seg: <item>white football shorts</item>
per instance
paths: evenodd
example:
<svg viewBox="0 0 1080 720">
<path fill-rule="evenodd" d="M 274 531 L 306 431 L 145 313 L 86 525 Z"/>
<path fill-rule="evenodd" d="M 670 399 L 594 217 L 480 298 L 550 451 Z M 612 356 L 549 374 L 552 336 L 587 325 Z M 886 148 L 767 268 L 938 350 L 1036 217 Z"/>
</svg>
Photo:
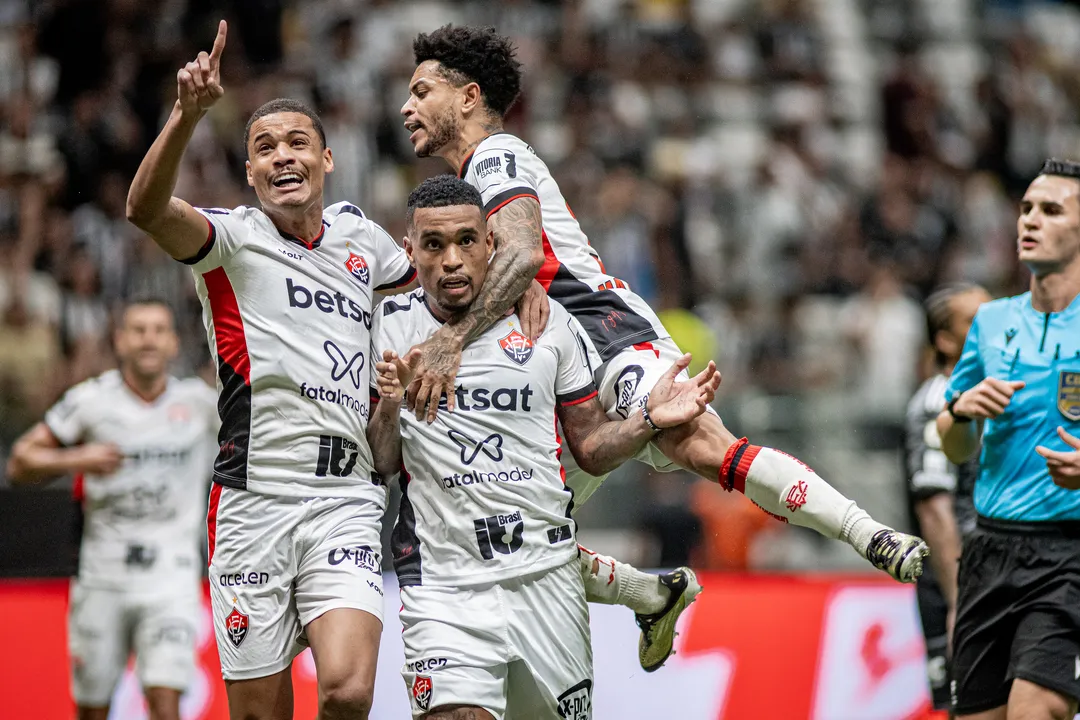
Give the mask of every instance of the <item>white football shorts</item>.
<svg viewBox="0 0 1080 720">
<path fill-rule="evenodd" d="M 241 680 L 268 676 L 287 668 L 304 646 L 303 627 L 331 609 L 350 608 L 366 611 L 382 621 L 383 596 L 380 535 L 382 508 L 368 500 L 356 498 L 298 498 L 268 495 L 213 485 L 208 518 L 209 578 L 215 635 L 224 679 Z"/>
<path fill-rule="evenodd" d="M 197 583 L 190 583 L 186 589 L 173 585 L 159 592 L 135 592 L 84 586 L 76 580 L 72 582 L 68 618 L 68 638 L 71 663 L 73 698 L 78 705 L 88 707 L 107 707 L 133 651 L 135 655 L 136 675 L 144 688 L 159 687 L 185 691 L 195 673 L 195 649 L 200 608 L 200 591 Z"/>
<path fill-rule="evenodd" d="M 403 636 L 406 662 L 402 670 L 414 718 L 444 705 L 476 706 L 488 711 L 498 720 L 589 720 L 591 715 L 593 670 L 589 615 L 577 558 L 560 567 L 513 580 L 467 588 L 409 586 L 401 589 Z"/>
<path fill-rule="evenodd" d="M 664 338 L 626 348 L 602 366 L 599 355 L 589 345 L 589 360 L 597 369 L 595 373 L 599 399 L 609 418 L 616 420 L 627 419 L 633 412 L 640 412 L 639 403 L 660 378 L 683 353 L 671 338 Z M 575 508 L 583 505 L 608 476 L 591 476 L 578 466 L 572 454 L 564 444 L 561 455 L 562 466 L 566 472 L 567 485 L 573 489 Z M 664 455 L 654 443 L 649 443 L 633 458 L 664 473 L 679 469 L 678 465 Z M 676 377 L 676 381 L 686 381 L 690 377 L 684 370 Z M 716 415 L 715 410 L 710 406 L 706 411 Z"/>
</svg>

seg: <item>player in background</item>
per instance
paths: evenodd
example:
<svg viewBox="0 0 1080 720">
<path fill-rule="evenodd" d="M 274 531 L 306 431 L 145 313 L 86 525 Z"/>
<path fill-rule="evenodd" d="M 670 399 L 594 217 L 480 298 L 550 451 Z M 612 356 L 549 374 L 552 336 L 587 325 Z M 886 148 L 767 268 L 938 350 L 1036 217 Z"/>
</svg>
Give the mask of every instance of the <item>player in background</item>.
<svg viewBox="0 0 1080 720">
<path fill-rule="evenodd" d="M 526 339 L 518 315 L 511 313 L 481 335 L 463 354 L 456 390 L 458 409 L 429 423 L 401 410 L 402 400 L 421 350 L 411 348 L 468 308 L 485 281 L 495 241 L 486 226 L 480 194 L 474 187 L 447 174 L 424 181 L 409 197 L 405 249 L 424 289 L 384 303 L 374 325 L 373 355 L 384 359 L 376 365 L 379 402 L 367 431 L 377 471 L 386 478 L 403 472 L 403 499 L 393 535 L 394 560 L 401 588 L 406 663 L 403 670 L 415 717 L 445 719 L 520 717 L 534 720 L 591 717 L 592 672 L 589 618 L 570 513 L 573 501 L 562 474 L 556 417 L 580 465 L 594 473 L 608 472 L 640 451 L 660 428 L 676 426 L 704 412 L 721 380 L 712 363 L 689 382 L 674 381 L 690 362 L 690 355 L 679 357 L 657 383 L 641 413 L 609 421 L 584 358 L 581 326 L 559 305 L 552 302 L 548 328 L 536 343 Z"/>
<path fill-rule="evenodd" d="M 1018 259 L 1031 271 L 1030 292 L 984 304 L 974 318 L 959 361 L 950 376 L 946 408 L 936 420 L 945 454 L 955 463 L 967 462 L 981 449 L 979 472 L 973 491 L 978 526 L 964 541 L 958 577 L 957 613 L 953 635 L 952 709 L 958 717 L 985 720 L 1047 720 L 1074 717 L 1080 695 L 1080 492 L 1080 414 L 1080 205 L 1080 163 L 1048 160 L 1022 197 L 1017 225 Z"/>
<path fill-rule="evenodd" d="M 193 678 L 201 598 L 201 537 L 209 470 L 218 423 L 213 390 L 197 378 L 180 380 L 167 373 L 179 347 L 172 313 L 164 301 L 137 300 L 126 305 L 113 339 L 120 367 L 72 387 L 41 421 L 15 442 L 6 473 L 16 483 L 34 482 L 68 473 L 84 476 L 84 519 L 78 573 L 71 586 L 68 627 L 73 692 L 80 720 L 107 720 L 112 694 L 133 652 L 152 720 L 180 720 L 179 697 Z"/>
<path fill-rule="evenodd" d="M 416 66 L 401 113 L 418 157 L 441 156 L 458 175 L 480 190 L 497 247 L 490 275 L 495 280 L 483 286 L 469 312 L 451 327 L 455 338 L 438 337 L 425 343 L 416 376 L 409 390 L 409 405 L 431 417 L 443 392 L 452 397 L 460 348 L 503 312 L 534 276 L 583 326 L 600 397 L 610 417 L 629 417 L 680 352 L 652 310 L 620 280 L 607 274 L 545 165 L 524 141 L 503 131 L 503 117 L 520 93 L 521 68 L 511 42 L 488 28 L 446 26 L 416 38 L 413 46 Z M 778 518 L 845 541 L 875 565 L 901 581 L 912 582 L 919 575 L 927 549 L 921 539 L 884 527 L 794 457 L 734 437 L 712 411 L 683 426 L 661 432 L 639 458 L 662 470 L 678 465 L 741 493 Z M 630 605 L 642 626 L 641 663 L 647 669 L 658 667 L 670 653 L 674 615 L 662 614 L 669 601 L 685 602 L 683 588 L 670 589 L 655 578 L 606 558 L 586 569 L 589 600 Z M 602 480 L 570 467 L 569 481 L 583 503 Z"/>
<path fill-rule="evenodd" d="M 959 359 L 965 338 L 978 308 L 992 298 L 984 289 L 974 284 L 958 283 L 938 288 L 925 301 L 928 338 L 934 350 L 938 372 L 923 383 L 909 402 L 906 417 L 906 463 L 907 489 L 913 524 L 930 547 L 930 569 L 925 568 L 917 583 L 918 606 L 927 648 L 927 671 L 934 709 L 947 711 L 950 705 L 948 644 L 956 608 L 956 581 L 962 538 L 975 528 L 975 515 L 972 492 L 979 462 L 974 458 L 958 466 L 950 462 L 942 451 L 935 420 L 945 405 L 945 392 L 949 376 Z"/>
<path fill-rule="evenodd" d="M 245 129 L 247 179 L 261 207 L 198 209 L 172 195 L 184 150 L 199 120 L 223 96 L 219 69 L 228 29 L 222 20 L 211 53 L 202 52 L 177 73 L 178 97 L 165 126 L 141 163 L 128 194 L 127 216 L 173 257 L 191 265 L 218 374 L 221 429 L 210 500 L 207 531 L 215 634 L 233 718 L 292 718 L 293 704 L 290 665 L 305 644 L 311 647 L 316 668 L 320 720 L 367 717 L 370 710 L 382 624 L 381 522 L 387 491 L 374 472 L 366 436 L 371 315 L 376 293 L 393 293 L 414 286 L 414 272 L 401 249 L 386 232 L 348 202 L 323 208 L 324 178 L 335 166 L 319 117 L 302 103 L 286 99 L 272 100 L 253 112 Z"/>
</svg>

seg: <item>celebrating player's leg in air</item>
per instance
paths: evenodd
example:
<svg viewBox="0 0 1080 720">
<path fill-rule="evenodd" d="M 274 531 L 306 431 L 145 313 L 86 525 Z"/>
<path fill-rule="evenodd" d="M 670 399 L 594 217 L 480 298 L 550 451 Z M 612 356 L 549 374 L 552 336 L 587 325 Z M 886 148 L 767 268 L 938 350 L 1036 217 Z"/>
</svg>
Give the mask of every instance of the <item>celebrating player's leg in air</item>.
<svg viewBox="0 0 1080 720">
<path fill-rule="evenodd" d="M 400 409 L 420 351 L 409 348 L 464 312 L 485 283 L 493 239 L 486 226 L 480 192 L 462 180 L 444 174 L 423 182 L 409 197 L 406 249 L 422 287 L 403 300 L 387 300 L 376 314 L 372 355 L 384 358 L 377 366 L 379 403 L 367 430 L 377 472 L 388 477 L 403 471 L 403 499 L 393 535 L 394 560 L 400 582 L 406 663 L 403 671 L 415 716 L 434 719 L 518 717 L 533 720 L 589 717 L 592 697 L 592 669 L 588 611 L 577 559 L 574 524 L 568 517 L 573 498 L 561 475 L 556 417 L 580 465 L 595 473 L 607 472 L 639 452 L 660 429 L 677 426 L 703 413 L 721 380 L 713 364 L 688 382 L 675 382 L 691 358 L 683 355 L 659 378 L 642 412 L 612 421 L 605 413 L 585 359 L 582 327 L 558 303 L 552 302 L 549 327 L 536 343 L 527 339 L 517 314 L 510 314 L 480 336 L 461 360 L 457 410 L 427 423 Z"/>
<path fill-rule="evenodd" d="M 461 348 L 506 311 L 534 277 L 584 327 L 589 361 L 608 417 L 625 418 L 637 412 L 658 379 L 681 353 L 651 309 L 619 279 L 606 273 L 547 168 L 524 141 L 502 130 L 503 117 L 520 93 L 521 69 L 511 42 L 491 29 L 447 26 L 414 40 L 416 67 L 402 111 L 417 156 L 440 156 L 465 180 L 479 189 L 497 248 L 489 274 L 492 279 L 480 291 L 467 314 L 425 343 L 409 396 L 410 405 L 431 419 L 444 392 L 451 404 Z M 921 539 L 884 527 L 795 458 L 774 449 L 753 445 L 732 435 L 713 411 L 683 426 L 662 431 L 638 458 L 662 470 L 678 465 L 742 493 L 775 517 L 848 542 L 873 564 L 905 583 L 919 576 L 927 549 Z M 653 594 L 662 606 L 636 610 L 643 631 L 641 661 L 646 670 L 658 667 L 670 653 L 674 611 L 686 593 L 687 577 Z M 622 602 L 629 598 L 612 593 L 612 588 L 655 587 L 656 579 L 606 558 L 591 568 L 615 567 L 615 582 L 585 574 L 590 601 Z M 583 502 L 603 478 L 586 476 L 571 465 L 567 479 Z"/>
</svg>

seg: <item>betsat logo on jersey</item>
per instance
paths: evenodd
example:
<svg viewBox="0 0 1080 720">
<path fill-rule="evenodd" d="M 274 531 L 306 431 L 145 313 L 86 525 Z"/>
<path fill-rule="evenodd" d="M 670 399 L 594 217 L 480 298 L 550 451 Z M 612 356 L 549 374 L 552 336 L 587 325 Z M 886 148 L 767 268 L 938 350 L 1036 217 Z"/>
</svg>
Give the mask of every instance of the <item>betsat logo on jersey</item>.
<svg viewBox="0 0 1080 720">
<path fill-rule="evenodd" d="M 286 278 L 286 287 L 290 308 L 303 309 L 313 308 L 326 315 L 336 315 L 363 324 L 369 331 L 372 326 L 372 318 L 371 313 L 363 309 L 358 303 L 339 292 L 332 292 L 324 288 L 319 288 L 312 290 L 290 278 Z"/>
</svg>

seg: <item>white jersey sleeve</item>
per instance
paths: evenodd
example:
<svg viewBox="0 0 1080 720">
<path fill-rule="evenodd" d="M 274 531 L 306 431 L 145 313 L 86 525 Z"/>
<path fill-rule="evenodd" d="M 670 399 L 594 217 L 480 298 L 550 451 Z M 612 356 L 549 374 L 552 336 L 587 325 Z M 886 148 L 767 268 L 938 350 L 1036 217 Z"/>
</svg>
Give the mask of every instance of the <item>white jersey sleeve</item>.
<svg viewBox="0 0 1080 720">
<path fill-rule="evenodd" d="M 381 227 L 376 226 L 375 241 L 376 251 L 374 255 L 374 290 L 378 292 L 387 292 L 407 285 L 415 279 L 416 271 L 409 263 L 407 255 L 399 244 Z"/>
<path fill-rule="evenodd" d="M 589 363 L 585 343 L 584 332 L 576 319 L 566 313 L 565 318 L 566 322 L 549 328 L 547 332 L 551 334 L 551 339 L 558 354 L 558 361 L 555 390 L 557 399 L 560 405 L 573 405 L 595 397 L 597 393 Z"/>
<path fill-rule="evenodd" d="M 526 197 L 539 200 L 538 193 L 539 180 L 534 174 L 535 167 L 533 163 L 519 163 L 517 151 L 497 144 L 493 147 L 485 147 L 476 151 L 471 160 L 470 168 L 474 184 L 478 189 L 484 202 L 485 216 L 489 217 L 503 206 L 516 199 Z"/>
<path fill-rule="evenodd" d="M 206 219 L 208 227 L 207 241 L 196 255 L 183 261 L 197 272 L 202 273 L 220 267 L 239 250 L 246 240 L 251 228 L 249 221 L 249 208 L 242 206 L 231 210 L 220 208 L 195 208 Z"/>
<path fill-rule="evenodd" d="M 88 412 L 91 408 L 98 378 L 91 378 L 70 388 L 45 414 L 44 422 L 56 439 L 64 446 L 72 446 L 80 443 L 86 435 L 88 427 Z"/>
</svg>

